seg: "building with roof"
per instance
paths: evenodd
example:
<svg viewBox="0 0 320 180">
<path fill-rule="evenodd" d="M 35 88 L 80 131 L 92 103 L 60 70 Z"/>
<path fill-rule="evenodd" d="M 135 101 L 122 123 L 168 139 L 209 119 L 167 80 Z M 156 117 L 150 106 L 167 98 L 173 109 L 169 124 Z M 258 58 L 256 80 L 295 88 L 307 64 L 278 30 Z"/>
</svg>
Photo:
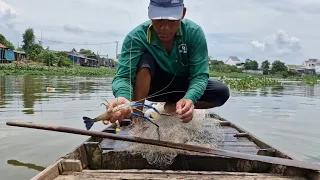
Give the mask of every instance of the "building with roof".
<svg viewBox="0 0 320 180">
<path fill-rule="evenodd" d="M 85 55 L 78 52 L 74 49 L 70 50 L 72 51 L 65 53 L 67 54 L 69 59 L 72 61 L 73 65 L 84 66 L 97 67 L 101 66 L 99 64 L 99 60 L 91 58 L 89 58 Z"/>
<path fill-rule="evenodd" d="M 310 59 L 303 61 L 302 65 L 287 65 L 289 71 L 294 71 L 299 73 L 300 74 L 306 74 L 313 75 L 320 74 L 320 59 Z"/>
<path fill-rule="evenodd" d="M 304 66 L 309 73 L 307 74 L 314 74 L 312 75 L 319 74 L 320 72 L 320 59 L 307 59 L 309 60 L 305 60 L 303 63 L 303 68 Z"/>
<path fill-rule="evenodd" d="M 13 61 L 17 60 L 21 60 L 26 59 L 26 53 L 21 51 L 18 51 L 8 48 L 2 44 L 0 42 L 0 63 L 11 63 Z"/>
<path fill-rule="evenodd" d="M 320 64 L 320 59 L 309 59 L 303 62 L 303 66 L 307 68 L 308 69 L 315 69 L 316 64 Z"/>
<path fill-rule="evenodd" d="M 10 63 L 15 60 L 15 54 L 13 50 L 8 48 L 2 44 L 0 42 L 0 63 Z"/>
<path fill-rule="evenodd" d="M 300 74 L 312 74 L 313 72 L 313 70 L 308 69 L 302 65 L 286 65 L 288 69 L 288 71 L 298 72 L 296 73 Z"/>
<path fill-rule="evenodd" d="M 315 65 L 315 71 L 316 75 L 320 75 L 320 64 L 319 63 Z"/>
<path fill-rule="evenodd" d="M 26 57 L 26 53 L 22 51 L 13 50 L 13 51 L 15 55 L 15 60 L 19 61 L 27 59 Z"/>
<path fill-rule="evenodd" d="M 229 56 L 228 60 L 225 61 L 225 64 L 233 66 L 237 66 L 239 68 L 243 68 L 243 67 L 245 63 L 240 60 L 237 56 Z"/>
</svg>

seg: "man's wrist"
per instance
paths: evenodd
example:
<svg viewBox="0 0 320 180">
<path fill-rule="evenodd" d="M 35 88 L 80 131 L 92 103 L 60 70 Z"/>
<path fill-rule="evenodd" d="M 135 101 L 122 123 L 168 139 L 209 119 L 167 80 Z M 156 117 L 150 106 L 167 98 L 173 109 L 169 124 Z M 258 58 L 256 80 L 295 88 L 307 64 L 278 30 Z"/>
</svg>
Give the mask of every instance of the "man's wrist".
<svg viewBox="0 0 320 180">
<path fill-rule="evenodd" d="M 197 100 L 190 96 L 191 95 L 186 94 L 183 98 L 184 99 L 190 100 L 193 104 L 195 104 Z"/>
<path fill-rule="evenodd" d="M 124 98 L 130 101 L 130 97 L 129 99 L 130 96 L 126 93 L 122 93 L 124 92 L 120 93 L 122 92 L 115 94 L 115 98 Z"/>
</svg>

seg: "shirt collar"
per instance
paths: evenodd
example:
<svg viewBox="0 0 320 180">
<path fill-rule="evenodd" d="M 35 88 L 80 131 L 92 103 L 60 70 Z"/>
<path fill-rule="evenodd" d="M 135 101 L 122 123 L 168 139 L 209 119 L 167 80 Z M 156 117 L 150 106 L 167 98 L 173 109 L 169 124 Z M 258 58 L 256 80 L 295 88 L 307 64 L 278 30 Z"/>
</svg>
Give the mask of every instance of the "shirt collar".
<svg viewBox="0 0 320 180">
<path fill-rule="evenodd" d="M 147 42 L 151 44 L 156 45 L 158 41 L 158 36 L 157 38 L 156 33 L 153 29 L 152 22 L 150 22 L 150 23 L 147 30 Z M 178 36 L 183 36 L 182 28 L 180 24 L 180 26 L 179 29 L 176 34 Z"/>
</svg>

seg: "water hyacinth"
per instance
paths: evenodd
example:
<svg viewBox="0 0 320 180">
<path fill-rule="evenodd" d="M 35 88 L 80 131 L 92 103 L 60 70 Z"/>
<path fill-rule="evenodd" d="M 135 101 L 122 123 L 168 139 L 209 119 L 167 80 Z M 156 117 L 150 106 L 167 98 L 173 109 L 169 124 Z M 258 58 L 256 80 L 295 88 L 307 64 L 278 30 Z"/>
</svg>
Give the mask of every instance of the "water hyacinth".
<svg viewBox="0 0 320 180">
<path fill-rule="evenodd" d="M 264 77 L 258 77 L 260 78 L 254 77 L 247 77 L 239 79 L 228 79 L 224 77 L 220 77 L 218 80 L 228 85 L 231 89 L 244 90 L 250 90 L 267 87 L 273 87 L 282 86 L 282 83 L 276 80 Z"/>
<path fill-rule="evenodd" d="M 306 84 L 310 85 L 314 85 L 319 84 L 318 77 L 317 76 L 307 75 L 305 76 L 303 76 L 302 81 Z"/>
<path fill-rule="evenodd" d="M 5 64 L 1 64 L 0 67 L 0 75 L 59 75 L 82 76 L 114 76 L 117 68 L 101 67 L 97 68 L 93 67 L 84 67 L 80 66 L 68 67 L 60 67 L 48 66 L 36 64 Z"/>
</svg>

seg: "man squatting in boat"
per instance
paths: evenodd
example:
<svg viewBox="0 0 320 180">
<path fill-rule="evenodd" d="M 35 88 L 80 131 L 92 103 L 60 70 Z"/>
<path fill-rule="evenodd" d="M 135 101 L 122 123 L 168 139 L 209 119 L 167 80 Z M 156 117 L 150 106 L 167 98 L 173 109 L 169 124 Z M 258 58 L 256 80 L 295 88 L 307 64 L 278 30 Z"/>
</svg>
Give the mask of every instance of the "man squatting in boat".
<svg viewBox="0 0 320 180">
<path fill-rule="evenodd" d="M 112 84 L 112 88 L 115 99 L 109 102 L 108 111 L 112 107 L 133 101 L 144 103 L 144 100 L 138 101 L 156 93 L 159 94 L 168 93 L 163 95 L 147 98 L 147 100 L 155 102 L 167 102 L 158 109 L 161 113 L 171 114 L 176 113 L 182 122 L 187 123 L 192 120 L 194 109 L 205 109 L 222 106 L 229 98 L 229 90 L 228 86 L 218 81 L 209 79 L 209 58 L 207 44 L 203 30 L 199 25 L 192 21 L 184 18 L 186 13 L 186 9 L 183 0 L 150 0 L 148 11 L 149 20 L 141 24 L 135 28 L 125 37 L 120 56 L 118 60 L 118 69 Z M 117 120 L 122 120 L 130 116 L 131 110 L 127 108 L 115 113 L 109 122 L 114 122 Z M 173 91 L 185 91 L 179 93 Z M 131 91 L 133 96 L 129 96 Z"/>
</svg>

